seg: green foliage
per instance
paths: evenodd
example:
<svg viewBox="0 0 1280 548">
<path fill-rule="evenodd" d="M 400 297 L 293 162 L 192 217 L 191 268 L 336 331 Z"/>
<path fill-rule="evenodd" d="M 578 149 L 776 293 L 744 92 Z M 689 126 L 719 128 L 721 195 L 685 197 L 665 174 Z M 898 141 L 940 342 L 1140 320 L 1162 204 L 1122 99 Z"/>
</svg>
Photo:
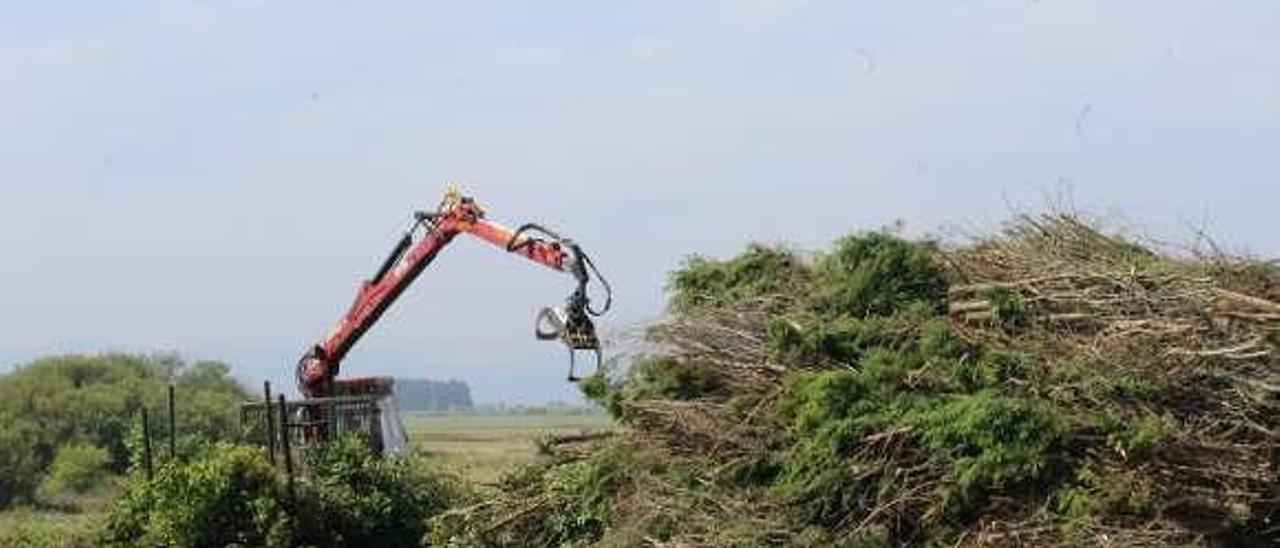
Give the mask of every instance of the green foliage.
<svg viewBox="0 0 1280 548">
<path fill-rule="evenodd" d="M 1164 438 L 1167 429 L 1165 421 L 1153 416 L 1146 416 L 1136 420 L 1108 420 L 1104 421 L 1107 432 L 1107 446 L 1117 453 L 1124 461 L 1139 462 L 1148 459 Z"/>
<path fill-rule="evenodd" d="M 766 485 L 795 511 L 800 523 L 820 526 L 806 530 L 820 536 L 850 519 L 871 512 L 899 488 L 900 477 L 886 462 L 860 453 L 867 440 L 890 433 L 907 438 L 924 459 L 945 473 L 934 512 L 899 518 L 900 531 L 883 531 L 865 537 L 824 540 L 887 544 L 947 538 L 954 519 L 962 519 L 986 505 L 990 495 L 1042 498 L 1060 488 L 1076 464 L 1063 448 L 1071 426 L 1066 415 L 1024 388 L 1037 372 L 1024 354 L 986 349 L 958 338 L 942 314 L 948 286 L 933 243 L 908 241 L 883 232 L 847 235 L 809 266 L 756 245 L 731 261 L 692 260 L 673 275 L 672 311 L 680 315 L 705 306 L 723 307 L 751 298 L 783 293 L 785 297 L 773 300 L 762 349 L 770 361 L 793 366 L 774 408 L 789 443 L 778 452 L 737 459 L 720 466 L 720 476 L 736 486 Z M 627 401 L 640 398 L 697 399 L 717 390 L 701 380 L 715 377 L 715 369 L 704 373 L 698 364 L 667 358 L 637 360 L 629 377 L 621 384 L 600 383 L 590 388 L 617 410 Z M 995 323 L 1010 331 L 1028 324 L 1026 302 L 1012 290 L 996 289 L 989 293 Z M 1150 429 L 1115 435 L 1125 451 L 1141 451 L 1151 443 Z M 1141 387 L 1119 378 L 1093 390 L 1110 396 L 1143 394 Z"/>
<path fill-rule="evenodd" d="M 39 482 L 42 466 L 37 454 L 34 450 L 39 439 L 39 433 L 36 426 L 26 421 L 18 420 L 12 415 L 0 411 L 0 508 L 4 508 L 16 500 L 28 498 L 33 494 Z"/>
<path fill-rule="evenodd" d="M 680 314 L 703 308 L 719 308 L 751 299 L 767 299 L 773 312 L 782 312 L 802 301 L 822 318 L 888 316 L 917 306 L 933 313 L 940 309 L 947 286 L 941 269 L 934 259 L 936 248 L 932 242 L 912 242 L 886 233 L 873 232 L 846 236 L 835 243 L 834 248 L 811 265 L 788 249 L 753 244 L 733 259 L 720 261 L 694 255 L 672 274 L 669 288 L 671 309 Z"/>
<path fill-rule="evenodd" d="M 222 394 L 231 394 L 244 395 L 243 389 L 230 373 L 230 366 L 224 363 L 213 361 L 198 361 L 188 366 L 179 364 L 176 370 L 171 372 L 174 383 L 179 389 L 188 392 L 204 392 Z"/>
<path fill-rule="evenodd" d="M 562 509 L 547 516 L 545 528 L 550 535 L 544 539 L 547 545 L 569 545 L 597 540 L 601 537 L 609 520 L 609 502 L 617 490 L 630 462 L 622 446 L 610 445 L 587 459 L 563 468 L 552 477 L 552 489 L 562 494 L 565 503 Z"/>
<path fill-rule="evenodd" d="M 68 443 L 59 448 L 45 478 L 40 487 L 42 493 L 50 495 L 66 492 L 82 493 L 101 483 L 107 474 L 106 467 L 109 463 L 109 455 L 105 449 L 90 444 L 80 443 Z"/>
<path fill-rule="evenodd" d="M 686 312 L 696 309 L 721 307 L 756 298 L 774 299 L 796 294 L 797 288 L 806 284 L 810 276 L 809 267 L 793 252 L 780 247 L 771 247 L 753 243 L 739 255 L 729 260 L 719 261 L 696 256 L 687 259 L 681 268 L 672 273 L 669 284 L 671 309 Z"/>
<path fill-rule="evenodd" d="M 633 447 L 607 442 L 586 458 L 545 460 L 514 470 L 501 480 L 501 492 L 523 508 L 516 516 L 463 512 L 442 514 L 430 520 L 424 543 L 429 546 L 586 546 L 601 541 L 612 522 L 615 498 L 626 481 L 641 469 L 656 463 L 640 460 Z"/>
<path fill-rule="evenodd" d="M 600 405 L 616 419 L 626 419 L 624 402 L 629 400 L 646 399 L 661 399 L 690 400 L 707 395 L 722 388 L 722 380 L 715 373 L 715 369 L 701 362 L 684 360 L 663 356 L 641 357 L 633 362 L 623 381 L 611 381 L 607 371 L 602 370 L 582 381 L 579 386 L 584 396 Z"/>
<path fill-rule="evenodd" d="M 940 268 L 934 260 L 935 246 L 928 242 L 911 242 L 889 234 L 874 232 L 847 236 L 837 241 L 832 251 L 820 258 L 816 265 L 816 278 L 812 295 L 812 307 L 825 316 L 845 315 L 859 317 L 874 315 L 890 315 L 911 305 L 922 305 L 933 310 L 940 310 L 947 286 Z"/>
<path fill-rule="evenodd" d="M 291 497 L 285 477 L 271 464 L 262 448 L 220 444 L 188 462 L 171 462 L 159 468 L 153 480 L 137 479 L 128 486 L 119 504 L 109 514 L 102 541 L 114 546 L 333 546 L 417 546 L 426 530 L 425 520 L 455 502 L 461 493 L 454 483 L 436 474 L 416 458 L 378 459 L 358 438 L 347 438 L 320 449 L 310 450 L 306 456 L 308 476 L 295 484 L 295 493 Z"/>
<path fill-rule="evenodd" d="M 221 444 L 213 451 L 188 463 L 171 463 L 160 467 L 152 480 L 139 480 L 130 485 L 109 515 L 102 539 L 105 544 L 119 546 L 217 546 L 238 545 L 261 546 L 289 546 L 294 544 L 298 515 L 291 511 L 285 486 L 261 449 Z"/>
<path fill-rule="evenodd" d="M 98 548 L 101 544 L 97 540 L 97 533 L 100 526 L 100 514 L 78 511 L 66 511 L 44 508 L 18 506 L 0 513 L 0 546 L 16 548 Z"/>
<path fill-rule="evenodd" d="M 1090 464 L 1079 466 L 1070 485 L 1056 493 L 1054 509 L 1070 522 L 1083 522 L 1100 515 L 1121 516 L 1149 516 L 1154 513 L 1152 501 L 1153 487 L 1130 476 L 1109 477 L 1104 480 Z"/>
<path fill-rule="evenodd" d="M 1002 387 L 1008 380 L 1023 379 L 1029 376 L 1031 367 L 1022 355 L 998 352 L 990 352 L 977 359 L 960 359 L 951 362 L 951 377 L 962 391 L 969 392 Z"/>
<path fill-rule="evenodd" d="M 989 323 L 959 321 L 946 314 L 947 282 L 935 245 L 872 232 L 845 237 L 809 263 L 776 248 L 752 246 L 733 259 L 718 261 L 695 257 L 672 275 L 670 310 L 677 320 L 651 331 L 651 341 L 676 348 L 672 355 L 637 359 L 624 379 L 597 376 L 582 384 L 583 392 L 621 418 L 629 408 L 646 411 L 627 443 L 533 468 L 503 488 L 520 502 L 460 528 L 469 534 L 440 537 L 472 545 L 629 545 L 689 541 L 713 545 L 948 546 L 974 541 L 974 532 L 1039 521 L 1097 536 L 1100 527 L 1123 528 L 1150 519 L 1173 519 L 1160 504 L 1169 491 L 1149 469 L 1164 464 L 1170 432 L 1186 431 L 1188 407 L 1226 400 L 1206 398 L 1231 386 L 1174 386 L 1122 352 L 1079 353 L 1074 325 L 1034 324 L 1027 294 L 999 286 L 982 293 L 992 309 Z M 780 388 L 770 376 L 774 369 L 716 368 L 722 354 L 668 333 L 695 335 L 733 311 L 733 326 L 759 336 L 763 360 L 786 369 Z M 1103 252 L 1052 240 L 1053 252 L 1107 254 L 1136 271 L 1186 268 L 1124 241 L 1105 239 Z M 1274 265 L 1269 271 L 1240 276 L 1250 295 L 1263 294 L 1274 287 Z M 1083 544 L 1097 540 L 1052 529 L 1014 542 L 1062 534 Z M 746 367 L 759 358 L 753 347 L 735 356 Z M 1242 502 L 1228 509 L 1241 517 L 1254 510 Z M 636 447 L 653 449 L 655 459 L 636 458 Z M 682 470 L 660 470 L 663 456 Z M 657 400 L 681 400 L 669 412 Z M 717 523 L 716 533 L 707 533 L 706 522 Z M 763 300 L 764 322 L 755 323 Z"/>
<path fill-rule="evenodd" d="M 779 494 L 794 505 L 807 522 L 830 525 L 874 506 L 877 491 L 894 488 L 885 484 L 876 462 L 860 462 L 853 456 L 866 437 L 885 432 L 908 432 L 931 457 L 952 469 L 947 487 L 953 510 L 959 514 L 982 505 L 988 492 L 1015 490 L 1047 482 L 1052 485 L 1066 464 L 1057 459 L 1065 427 L 1051 409 L 1033 400 L 1004 392 L 1009 380 L 1029 377 L 1031 367 L 1022 355 L 995 352 L 985 353 L 956 338 L 943 322 L 927 321 L 916 329 L 895 333 L 915 333 L 915 337 L 864 337 L 866 330 L 847 330 L 855 335 L 843 341 L 859 355 L 855 368 L 790 373 L 777 410 L 794 443 L 785 455 L 776 483 Z M 836 324 L 864 326 L 868 321 L 847 319 Z"/>
<path fill-rule="evenodd" d="M 1159 388 L 1152 380 L 1132 374 L 1123 373 L 1117 374 L 1108 374 L 1096 372 L 1083 383 L 1087 393 L 1094 398 L 1119 402 L 1140 402 L 1153 400 L 1161 396 Z"/>
<path fill-rule="evenodd" d="M 1052 485 L 1066 465 L 1059 455 L 1065 427 L 1051 410 L 1031 400 L 1004 396 L 991 389 L 968 394 L 920 394 L 905 385 L 914 371 L 910 361 L 889 353 L 878 353 L 863 362 L 862 369 L 791 374 L 779 410 L 797 442 L 787 454 L 777 486 L 784 497 L 798 506 L 807 521 L 830 524 L 852 513 L 869 510 L 877 488 L 876 463 L 848 462 L 864 438 L 878 432 L 895 431 L 912 432 L 919 445 L 952 469 L 947 485 L 953 512 L 961 513 L 979 508 L 989 492 Z"/>
<path fill-rule="evenodd" d="M 32 362 L 0 377 L 0 416 L 10 417 L 0 425 L 0 439 L 11 438 L 13 443 L 0 443 L 0 466 L 21 470 L 0 480 L 0 507 L 16 498 L 30 498 L 62 447 L 98 447 L 106 456 L 105 469 L 116 473 L 129 469 L 129 434 L 137 428 L 139 408 L 150 407 L 158 420 L 170 381 L 178 386 L 178 424 L 185 438 L 226 439 L 236 433 L 238 417 L 235 410 L 247 395 L 231 376 L 229 366 L 206 360 L 189 365 L 173 356 L 102 355 L 98 356 L 58 356 Z M 157 438 L 166 434 L 166 421 L 154 420 Z M 45 492 L 59 489 L 64 482 L 52 477 Z M 74 449 L 72 456 L 87 457 L 86 452 Z"/>
<path fill-rule="evenodd" d="M 433 472 L 426 462 L 411 456 L 384 460 L 373 453 L 358 437 L 348 437 L 323 448 L 310 450 L 306 459 L 312 482 L 306 488 L 308 504 L 315 506 L 307 513 L 310 527 L 316 527 L 314 543 L 327 538 L 326 544 L 337 546 L 417 546 L 426 531 L 425 519 L 442 511 L 455 501 L 458 495 L 457 486 Z"/>
<path fill-rule="evenodd" d="M 622 388 L 619 383 L 612 382 L 608 376 L 607 372 L 602 369 L 590 376 L 583 379 L 579 384 L 579 389 L 587 399 L 599 405 L 615 419 L 623 418 L 622 393 Z"/>
<path fill-rule="evenodd" d="M 925 447 L 944 456 L 952 463 L 954 491 L 962 504 L 984 501 L 979 498 L 989 492 L 1014 487 L 1043 487 L 1063 469 L 1060 446 L 1064 437 L 1064 427 L 1051 410 L 1031 400 L 1002 396 L 992 390 L 954 397 L 944 403 L 911 414 L 906 420 L 919 432 L 919 438 Z"/>
<path fill-rule="evenodd" d="M 1021 296 L 1015 292 L 1003 287 L 995 286 L 988 291 L 987 297 L 992 306 L 993 320 L 1001 326 L 1011 329 L 1023 326 L 1027 321 L 1027 314 L 1026 305 Z"/>
<path fill-rule="evenodd" d="M 849 535 L 842 538 L 826 529 L 819 527 L 808 527 L 802 531 L 788 546 L 811 547 L 821 546 L 835 548 L 889 548 L 896 545 L 882 532 L 862 532 Z"/>
<path fill-rule="evenodd" d="M 720 386 L 720 379 L 715 376 L 713 368 L 701 362 L 675 359 L 670 357 L 647 357 L 634 362 L 631 369 L 632 379 L 628 386 L 633 392 L 633 397 L 644 398 L 660 398 L 680 400 L 690 400 L 712 392 Z"/>
<path fill-rule="evenodd" d="M 896 422 L 916 404 L 914 397 L 902 390 L 908 369 L 891 354 L 880 353 L 864 361 L 863 369 L 794 373 L 789 375 L 778 413 L 796 442 L 785 455 L 777 485 L 780 494 L 797 508 L 805 521 L 831 526 L 846 516 L 868 507 L 874 494 L 872 469 L 865 469 L 847 462 L 850 453 L 865 436 Z"/>
<path fill-rule="evenodd" d="M 145 356 L 107 354 L 95 356 L 75 355 L 46 358 L 21 366 L 0 378 L 0 416 L 9 417 L 0 426 L 0 439 L 13 438 L 15 443 L 0 443 L 0 467 L 16 467 L 20 472 L 0 478 L 0 508 L 14 498 L 31 498 L 40 478 L 53 463 L 59 447 L 70 444 L 87 444 L 103 449 L 107 456 L 106 469 L 121 473 L 129 467 L 130 451 L 127 441 L 137 425 L 140 408 L 152 409 L 156 436 L 165 436 L 167 425 L 159 419 L 170 381 L 176 384 L 180 400 L 177 408 L 179 428 L 185 437 L 222 440 L 235 434 L 238 420 L 236 408 L 247 396 L 231 376 L 227 365 L 215 362 L 199 362 L 189 365 L 172 356 Z"/>
</svg>

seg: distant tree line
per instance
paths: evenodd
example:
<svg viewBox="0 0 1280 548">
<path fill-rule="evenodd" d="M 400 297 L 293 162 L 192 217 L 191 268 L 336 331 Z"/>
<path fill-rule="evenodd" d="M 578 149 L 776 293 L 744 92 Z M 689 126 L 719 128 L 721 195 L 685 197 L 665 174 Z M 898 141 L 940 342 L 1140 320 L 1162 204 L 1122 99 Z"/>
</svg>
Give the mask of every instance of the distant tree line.
<svg viewBox="0 0 1280 548">
<path fill-rule="evenodd" d="M 395 379 L 395 394 L 401 410 L 408 411 L 471 411 L 474 407 L 470 387 L 464 382 L 456 380 L 442 381 L 423 379 Z"/>
</svg>

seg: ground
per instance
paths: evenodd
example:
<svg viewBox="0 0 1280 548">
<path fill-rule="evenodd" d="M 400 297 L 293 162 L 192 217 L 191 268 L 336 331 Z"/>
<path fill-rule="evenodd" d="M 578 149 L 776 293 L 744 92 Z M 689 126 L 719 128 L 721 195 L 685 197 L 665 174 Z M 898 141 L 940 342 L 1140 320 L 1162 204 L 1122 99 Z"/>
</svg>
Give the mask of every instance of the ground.
<svg viewBox="0 0 1280 548">
<path fill-rule="evenodd" d="M 602 414 L 549 411 L 545 413 L 508 414 L 406 413 L 402 416 L 411 443 L 438 460 L 445 468 L 474 482 L 489 483 L 498 479 L 505 470 L 533 459 L 537 451 L 535 442 L 540 436 L 604 430 L 612 427 L 611 419 Z M 114 484 L 87 494 L 62 501 L 57 506 L 21 507 L 0 512 L 0 548 L 33 546 L 71 548 L 91 545 L 94 529 L 104 510 L 119 490 Z"/>
<path fill-rule="evenodd" d="M 99 520 L 103 517 L 106 507 L 120 492 L 119 481 L 113 481 L 109 484 L 82 495 L 65 497 L 56 504 L 37 507 L 23 506 L 0 512 L 0 548 L 21 547 L 76 548 L 94 546 L 93 539 Z"/>
<path fill-rule="evenodd" d="M 503 472 L 513 466 L 532 460 L 536 454 L 535 440 L 541 436 L 604 430 L 612 428 L 612 420 L 604 414 L 570 414 L 553 412 L 544 414 L 444 414 L 422 413 L 404 414 L 403 419 L 411 442 L 429 455 L 436 457 L 450 470 L 478 483 L 490 483 L 499 478 Z"/>
</svg>

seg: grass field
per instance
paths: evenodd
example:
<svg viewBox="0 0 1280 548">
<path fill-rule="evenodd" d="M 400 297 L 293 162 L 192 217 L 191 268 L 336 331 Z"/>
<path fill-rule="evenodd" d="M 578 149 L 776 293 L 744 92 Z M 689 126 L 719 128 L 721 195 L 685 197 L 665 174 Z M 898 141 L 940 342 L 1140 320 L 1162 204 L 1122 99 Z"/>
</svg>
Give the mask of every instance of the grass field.
<svg viewBox="0 0 1280 548">
<path fill-rule="evenodd" d="M 94 537 L 106 508 L 120 493 L 119 481 L 113 480 L 107 484 L 82 495 L 71 496 L 59 501 L 57 506 L 28 507 L 22 506 L 0 512 L 0 548 L 23 547 L 76 548 L 94 546 Z"/>
<path fill-rule="evenodd" d="M 68 512 L 56 510 L 21 508 L 0 512 L 0 547 L 25 547 L 30 546 L 67 548 L 93 546 L 93 534 L 102 516 L 101 510 L 77 512 Z"/>
<path fill-rule="evenodd" d="M 411 443 L 433 457 L 438 458 L 446 468 L 471 480 L 482 483 L 492 482 L 513 466 L 532 461 L 537 453 L 535 441 L 542 436 L 605 430 L 613 428 L 612 419 L 602 414 L 455 414 L 407 413 L 402 417 Z"/>
</svg>

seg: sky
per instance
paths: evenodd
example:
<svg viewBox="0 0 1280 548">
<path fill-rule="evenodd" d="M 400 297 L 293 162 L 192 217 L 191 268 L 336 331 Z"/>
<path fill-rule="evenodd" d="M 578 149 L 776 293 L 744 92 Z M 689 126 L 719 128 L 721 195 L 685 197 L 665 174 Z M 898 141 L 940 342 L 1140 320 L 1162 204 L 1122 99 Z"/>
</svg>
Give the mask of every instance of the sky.
<svg viewBox="0 0 1280 548">
<path fill-rule="evenodd" d="M 229 362 L 242 380 L 292 386 L 292 365 L 339 317 L 416 209 L 433 207 L 447 182 L 458 182 L 502 223 L 543 222 L 582 242 L 616 287 L 616 310 L 600 324 L 611 336 L 631 332 L 662 315 L 666 275 L 692 252 L 724 258 L 753 240 L 817 250 L 842 234 L 903 222 L 912 235 L 994 229 L 1010 212 L 1064 199 L 1132 230 L 1179 241 L 1204 228 L 1231 250 L 1267 257 L 1280 255 L 1275 213 L 1280 195 L 1280 5 L 1272 1 L 1113 0 L 494 2 L 109 1 L 69 3 L 3 1 L 0 33 L 0 368 L 62 352 L 159 351 Z M 532 320 L 539 307 L 561 303 L 572 283 L 564 276 L 460 237 L 349 355 L 343 373 L 466 379 L 480 401 L 538 402 L 574 399 L 562 348 L 532 340 Z"/>
</svg>

